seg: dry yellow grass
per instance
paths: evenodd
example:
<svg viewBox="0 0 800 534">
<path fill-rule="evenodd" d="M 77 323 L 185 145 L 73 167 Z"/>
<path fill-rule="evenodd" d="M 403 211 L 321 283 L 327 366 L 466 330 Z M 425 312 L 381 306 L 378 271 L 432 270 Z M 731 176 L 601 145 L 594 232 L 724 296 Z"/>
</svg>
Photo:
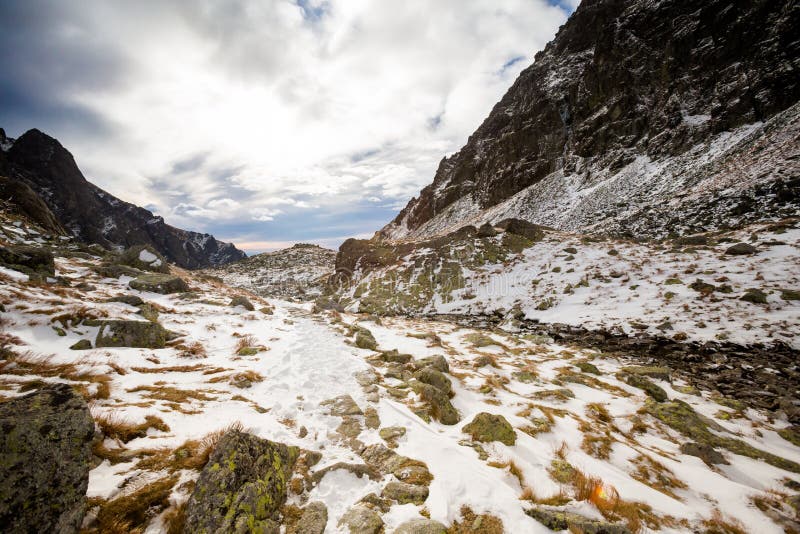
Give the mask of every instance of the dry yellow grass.
<svg viewBox="0 0 800 534">
<path fill-rule="evenodd" d="M 146 415 L 144 422 L 136 423 L 120 415 L 116 412 L 109 412 L 107 413 L 93 413 L 93 417 L 96 423 L 105 436 L 126 443 L 134 439 L 146 436 L 149 429 L 152 428 L 164 432 L 169 432 L 170 428 L 162 419 L 154 415 Z"/>
</svg>

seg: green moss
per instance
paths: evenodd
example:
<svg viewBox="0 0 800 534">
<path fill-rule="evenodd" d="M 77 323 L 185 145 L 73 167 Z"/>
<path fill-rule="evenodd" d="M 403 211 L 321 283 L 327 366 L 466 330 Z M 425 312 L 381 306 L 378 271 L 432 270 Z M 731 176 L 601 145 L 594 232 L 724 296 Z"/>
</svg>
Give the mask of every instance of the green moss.
<svg viewBox="0 0 800 534">
<path fill-rule="evenodd" d="M 600 375 L 602 374 L 598 368 L 593 364 L 587 361 L 582 361 L 575 364 L 582 372 L 596 375 Z"/>
</svg>

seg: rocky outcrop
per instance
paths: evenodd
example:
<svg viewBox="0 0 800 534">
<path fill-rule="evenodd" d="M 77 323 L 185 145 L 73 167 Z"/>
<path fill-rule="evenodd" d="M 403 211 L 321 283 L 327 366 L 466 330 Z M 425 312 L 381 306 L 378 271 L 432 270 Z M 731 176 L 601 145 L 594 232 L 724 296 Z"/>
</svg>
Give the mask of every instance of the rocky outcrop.
<svg viewBox="0 0 800 534">
<path fill-rule="evenodd" d="M 734 218 L 750 213 L 756 218 L 797 202 L 800 186 L 792 146 L 800 128 L 800 109 L 782 115 L 796 104 L 800 95 L 800 46 L 792 30 L 800 25 L 800 7 L 795 2 L 760 0 L 750 2 L 669 0 L 665 1 L 584 0 L 556 36 L 523 72 L 460 151 L 442 160 L 432 182 L 378 233 L 382 239 L 420 239 L 442 234 L 460 224 L 494 222 L 509 215 L 566 229 L 582 229 L 602 222 L 604 228 L 624 235 L 636 226 L 638 231 L 666 232 L 722 224 L 709 209 L 716 206 Z M 777 187 L 761 201 L 748 193 L 773 182 Z M 714 193 L 734 189 L 729 205 L 718 203 Z M 682 219 L 681 209 L 692 214 L 691 220 Z"/>
<path fill-rule="evenodd" d="M 66 384 L 57 384 L 47 386 L 33 393 L 0 403 L 0 523 L 4 532 L 37 532 L 74 533 L 78 531 L 85 512 L 85 496 L 88 484 L 94 424 L 85 401 Z"/>
<path fill-rule="evenodd" d="M 127 248 L 136 245 L 148 245 L 171 262 L 185 268 L 199 268 L 221 265 L 244 258 L 245 254 L 229 243 L 220 242 L 210 235 L 178 229 L 165 223 L 163 219 L 145 209 L 123 201 L 87 181 L 82 174 L 72 156 L 58 141 L 34 128 L 16 139 L 7 151 L 0 151 L 0 175 L 5 175 L 13 183 L 14 190 L 20 192 L 13 198 L 19 198 L 25 204 L 19 208 L 31 213 L 31 217 L 45 222 L 49 228 L 54 226 L 48 214 L 41 209 L 41 204 L 30 198 L 29 190 L 35 193 L 57 220 L 58 226 L 65 228 L 81 242 L 95 243 L 109 249 Z"/>
<path fill-rule="evenodd" d="M 463 427 L 463 431 L 471 435 L 473 440 L 484 442 L 498 441 L 508 445 L 514 445 L 516 441 L 516 434 L 513 428 L 503 416 L 483 412 L 476 415 L 472 421 Z"/>
<path fill-rule="evenodd" d="M 147 348 L 155 349 L 164 347 L 167 341 L 174 338 L 175 334 L 167 330 L 157 323 L 150 321 L 106 320 L 100 322 L 100 326 L 95 343 L 95 347 L 124 347 Z"/>
<path fill-rule="evenodd" d="M 117 261 L 118 264 L 126 265 L 140 270 L 161 273 L 169 273 L 169 267 L 165 258 L 157 251 L 150 246 L 144 245 L 138 245 L 127 249 L 121 253 Z"/>
<path fill-rule="evenodd" d="M 0 199 L 6 201 L 6 206 L 15 213 L 24 217 L 54 235 L 64 235 L 67 233 L 47 205 L 31 187 L 20 181 L 10 179 L 4 176 L 0 176 Z"/>
<path fill-rule="evenodd" d="M 225 533 L 232 532 L 279 532 L 278 514 L 286 499 L 288 483 L 299 449 L 265 440 L 241 431 L 230 431 L 222 437 L 201 474 L 186 507 L 185 532 Z"/>
<path fill-rule="evenodd" d="M 54 276 L 55 272 L 55 267 L 53 254 L 51 250 L 42 247 L 26 246 L 13 246 L 9 247 L 0 247 L 0 264 L 29 273 L 35 273 Z"/>
</svg>

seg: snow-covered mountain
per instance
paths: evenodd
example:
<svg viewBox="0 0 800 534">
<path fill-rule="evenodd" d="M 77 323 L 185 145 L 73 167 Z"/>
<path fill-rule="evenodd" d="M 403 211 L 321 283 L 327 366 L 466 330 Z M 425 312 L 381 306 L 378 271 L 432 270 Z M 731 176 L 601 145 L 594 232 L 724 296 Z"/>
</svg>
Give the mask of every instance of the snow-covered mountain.
<svg viewBox="0 0 800 534">
<path fill-rule="evenodd" d="M 171 262 L 185 268 L 198 268 L 220 265 L 244 258 L 245 254 L 232 244 L 219 241 L 209 234 L 187 231 L 166 224 L 162 218 L 145 209 L 119 199 L 89 182 L 84 178 L 73 157 L 58 141 L 35 129 L 27 132 L 15 140 L 8 139 L 0 129 L 0 187 L 5 199 L 51 231 L 68 233 L 84 243 L 94 243 L 110 249 L 121 249 L 136 245 L 151 245 Z"/>
<path fill-rule="evenodd" d="M 739 2 L 714 0 L 698 3 L 685 0 L 584 0 L 553 40 L 520 76 L 461 150 L 442 161 L 432 183 L 376 235 L 383 240 L 416 240 L 444 234 L 466 224 L 482 224 L 513 216 L 567 230 L 592 230 L 632 237 L 648 237 L 713 230 L 777 214 L 795 214 L 800 190 L 798 153 L 800 78 L 800 5 L 790 0 Z"/>
</svg>

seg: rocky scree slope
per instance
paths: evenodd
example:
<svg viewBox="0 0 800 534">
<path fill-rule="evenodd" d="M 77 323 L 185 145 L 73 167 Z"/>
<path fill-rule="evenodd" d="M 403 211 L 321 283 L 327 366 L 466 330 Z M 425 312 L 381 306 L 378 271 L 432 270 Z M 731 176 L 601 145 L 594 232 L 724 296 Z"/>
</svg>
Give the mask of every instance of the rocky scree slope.
<svg viewBox="0 0 800 534">
<path fill-rule="evenodd" d="M 246 289 L 261 296 L 278 298 L 308 300 L 318 296 L 324 291 L 329 277 L 334 271 L 336 252 L 316 245 L 300 243 L 285 249 L 255 255 L 219 268 L 205 269 L 205 273 L 220 278 L 225 284 Z"/>
<path fill-rule="evenodd" d="M 219 241 L 210 235 L 179 229 L 169 225 L 146 209 L 124 202 L 87 181 L 80 171 L 71 154 L 56 140 L 35 129 L 27 132 L 15 140 L 7 138 L 0 129 L 0 190 L 4 197 L 43 227 L 54 233 L 66 232 L 85 243 L 94 243 L 110 249 L 121 249 L 136 245 L 150 245 L 172 262 L 184 268 L 198 268 L 220 265 L 244 258 L 245 254 L 232 244 Z"/>
<path fill-rule="evenodd" d="M 774 213 L 785 216 L 797 213 L 800 161 L 798 154 L 800 77 L 800 5 L 793 1 L 747 1 L 715 0 L 699 3 L 682 0 L 584 0 L 553 40 L 523 72 L 460 151 L 442 161 L 432 182 L 376 235 L 385 240 L 422 239 L 449 232 L 460 226 L 517 217 L 563 229 L 604 231 L 625 236 L 657 236 L 704 231 L 752 220 Z"/>
</svg>

